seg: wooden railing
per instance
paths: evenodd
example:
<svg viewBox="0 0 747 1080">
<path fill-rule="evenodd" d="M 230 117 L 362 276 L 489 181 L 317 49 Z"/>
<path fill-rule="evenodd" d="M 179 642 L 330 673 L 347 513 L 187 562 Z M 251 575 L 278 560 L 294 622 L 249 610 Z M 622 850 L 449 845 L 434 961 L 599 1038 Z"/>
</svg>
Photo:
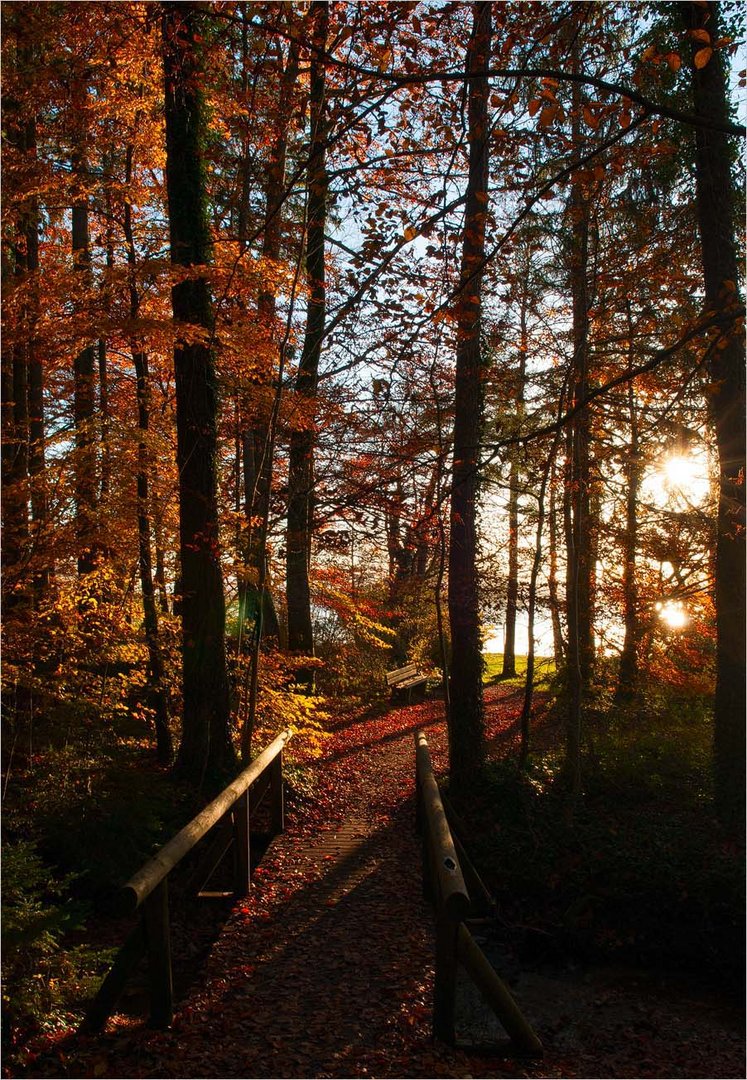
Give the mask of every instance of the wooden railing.
<svg viewBox="0 0 747 1080">
<path fill-rule="evenodd" d="M 462 964 L 503 1026 L 518 1052 L 539 1057 L 543 1051 L 541 1041 L 523 1015 L 505 984 L 496 973 L 465 924 L 471 908 L 470 898 L 432 765 L 425 734 L 420 730 L 415 734 L 416 756 L 416 811 L 418 828 L 422 837 L 424 894 L 436 907 L 436 951 L 433 1017 L 433 1035 L 451 1046 L 456 1042 L 455 1020 L 458 964 Z"/>
<path fill-rule="evenodd" d="M 223 858 L 233 849 L 233 895 L 244 896 L 250 889 L 250 818 L 266 795 L 270 797 L 270 833 L 282 832 L 284 828 L 284 797 L 282 768 L 283 750 L 292 733 L 288 729 L 279 735 L 208 805 L 136 872 L 122 889 L 120 899 L 123 912 L 141 911 L 138 924 L 122 946 L 89 1009 L 83 1026 L 90 1031 L 100 1031 L 113 1011 L 130 974 L 143 955 L 147 954 L 151 1012 L 149 1021 L 153 1027 L 168 1027 L 173 1019 L 173 984 L 170 941 L 168 891 L 168 875 L 208 832 L 223 823 L 230 824 L 228 831 L 218 832 L 192 877 L 197 883 L 198 895 L 219 895 L 201 892 L 201 887 L 208 881 Z"/>
</svg>

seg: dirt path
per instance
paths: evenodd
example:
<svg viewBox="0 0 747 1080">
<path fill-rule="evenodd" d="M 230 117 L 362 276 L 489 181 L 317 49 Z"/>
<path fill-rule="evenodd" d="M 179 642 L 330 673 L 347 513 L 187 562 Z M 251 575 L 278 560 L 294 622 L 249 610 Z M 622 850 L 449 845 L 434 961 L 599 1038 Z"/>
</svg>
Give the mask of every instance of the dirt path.
<svg viewBox="0 0 747 1080">
<path fill-rule="evenodd" d="M 422 726 L 427 730 L 437 771 L 446 761 L 440 703 L 427 703 L 369 718 L 360 714 L 339 718 L 318 765 L 316 798 L 292 806 L 286 834 L 276 839 L 256 873 L 251 895 L 236 906 L 212 950 L 197 989 L 178 1005 L 174 1027 L 166 1033 L 151 1032 L 140 1022 L 118 1015 L 101 1039 L 77 1038 L 47 1057 L 47 1071 L 30 1070 L 28 1075 L 89 1077 L 420 1077 L 737 1076 L 742 1072 L 728 1072 L 741 1053 L 738 1035 L 729 1047 L 727 1066 L 718 1055 L 704 1071 L 650 1071 L 662 1058 L 649 1023 L 644 1046 L 624 1002 L 587 984 L 575 987 L 554 975 L 528 974 L 523 989 L 549 1053 L 543 1062 L 533 1065 L 494 1056 L 480 1057 L 433 1046 L 430 1036 L 434 915 L 422 899 L 419 848 L 413 825 L 413 731 Z M 489 693 L 489 732 L 494 740 L 507 735 L 516 714 L 516 705 L 495 687 Z M 707 1065 L 708 1044 L 698 1056 L 689 1038 L 676 1063 L 689 1056 Z M 707 1026 L 695 1029 L 701 1045 Z M 664 1022 L 660 1009 L 653 1022 Z"/>
</svg>

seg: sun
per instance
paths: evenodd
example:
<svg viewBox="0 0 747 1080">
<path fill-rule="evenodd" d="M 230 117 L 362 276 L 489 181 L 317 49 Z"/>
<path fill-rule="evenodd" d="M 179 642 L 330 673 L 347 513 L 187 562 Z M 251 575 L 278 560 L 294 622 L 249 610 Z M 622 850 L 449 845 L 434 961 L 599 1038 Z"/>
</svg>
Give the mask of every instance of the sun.
<svg viewBox="0 0 747 1080">
<path fill-rule="evenodd" d="M 659 616 L 667 625 L 669 629 L 676 630 L 683 629 L 687 624 L 689 620 L 688 613 L 682 604 L 677 601 L 657 602 L 656 607 Z"/>
<path fill-rule="evenodd" d="M 643 484 L 644 495 L 657 507 L 685 510 L 704 506 L 710 495 L 709 465 L 707 453 L 703 448 L 687 453 L 673 453 L 652 463 Z"/>
<path fill-rule="evenodd" d="M 670 486 L 686 490 L 692 483 L 694 471 L 693 467 L 693 463 L 689 458 L 681 456 L 673 456 L 666 459 L 663 466 L 663 472 Z"/>
</svg>

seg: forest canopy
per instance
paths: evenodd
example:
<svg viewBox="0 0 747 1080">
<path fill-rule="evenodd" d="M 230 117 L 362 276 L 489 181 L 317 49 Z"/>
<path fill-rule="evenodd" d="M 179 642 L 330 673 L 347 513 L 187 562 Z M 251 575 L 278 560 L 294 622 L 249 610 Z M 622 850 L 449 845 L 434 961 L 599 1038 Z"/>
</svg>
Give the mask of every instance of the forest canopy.
<svg viewBox="0 0 747 1080">
<path fill-rule="evenodd" d="M 452 783 L 463 788 L 483 761 L 483 642 L 500 626 L 504 676 L 515 675 L 517 652 L 529 654 L 521 760 L 530 754 L 534 654 L 554 657 L 567 713 L 562 783 L 574 798 L 583 788 L 584 715 L 594 686 L 604 682 L 618 703 L 640 702 L 652 682 L 712 695 L 715 795 L 724 821 L 741 812 L 744 786 L 744 365 L 738 100 L 745 77 L 736 4 L 463 3 L 118 3 L 3 4 L 3 565 L 5 745 L 19 755 L 127 720 L 134 737 L 154 741 L 159 761 L 195 784 L 218 782 L 250 755 L 258 736 L 290 722 L 313 727 L 318 695 L 378 694 L 385 671 L 411 662 L 442 683 L 449 723 Z"/>
</svg>

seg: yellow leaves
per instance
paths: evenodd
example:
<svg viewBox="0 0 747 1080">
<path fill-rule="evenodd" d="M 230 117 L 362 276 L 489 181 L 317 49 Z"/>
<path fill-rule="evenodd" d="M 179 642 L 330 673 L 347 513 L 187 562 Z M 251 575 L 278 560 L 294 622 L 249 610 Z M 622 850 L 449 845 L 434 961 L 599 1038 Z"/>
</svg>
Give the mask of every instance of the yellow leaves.
<svg viewBox="0 0 747 1080">
<path fill-rule="evenodd" d="M 694 58 L 694 65 L 696 69 L 702 69 L 708 64 L 713 54 L 713 49 L 709 46 L 696 51 Z"/>
</svg>

